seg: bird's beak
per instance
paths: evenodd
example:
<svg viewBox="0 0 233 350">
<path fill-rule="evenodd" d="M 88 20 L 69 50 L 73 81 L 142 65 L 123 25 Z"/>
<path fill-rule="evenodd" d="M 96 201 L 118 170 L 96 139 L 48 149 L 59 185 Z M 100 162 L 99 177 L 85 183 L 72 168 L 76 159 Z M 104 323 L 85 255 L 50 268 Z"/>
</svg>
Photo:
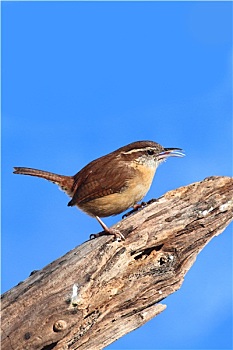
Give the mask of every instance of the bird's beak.
<svg viewBox="0 0 233 350">
<path fill-rule="evenodd" d="M 179 148 L 164 148 L 164 150 L 158 154 L 158 160 L 164 160 L 169 157 L 184 157 L 185 155 L 183 150 Z"/>
</svg>

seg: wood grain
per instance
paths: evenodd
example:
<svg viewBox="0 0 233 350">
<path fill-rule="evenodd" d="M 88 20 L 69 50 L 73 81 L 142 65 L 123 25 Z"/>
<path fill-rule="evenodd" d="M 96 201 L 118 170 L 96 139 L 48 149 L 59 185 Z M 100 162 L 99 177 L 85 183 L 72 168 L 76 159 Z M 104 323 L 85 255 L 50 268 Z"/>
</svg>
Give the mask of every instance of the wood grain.
<svg viewBox="0 0 233 350">
<path fill-rule="evenodd" d="M 185 275 L 195 261 L 197 255 L 212 238 L 221 233 L 231 221 L 233 216 L 233 179 L 226 177 L 210 177 L 204 180 L 169 192 L 140 211 L 118 223 L 115 228 L 120 229 L 126 238 L 123 242 L 113 242 L 112 237 L 104 236 L 84 243 L 29 277 L 23 282 L 2 295 L 2 350 L 65 349 L 102 349 L 125 334 L 139 327 L 163 311 L 167 307 L 160 302 L 181 287 Z"/>
</svg>

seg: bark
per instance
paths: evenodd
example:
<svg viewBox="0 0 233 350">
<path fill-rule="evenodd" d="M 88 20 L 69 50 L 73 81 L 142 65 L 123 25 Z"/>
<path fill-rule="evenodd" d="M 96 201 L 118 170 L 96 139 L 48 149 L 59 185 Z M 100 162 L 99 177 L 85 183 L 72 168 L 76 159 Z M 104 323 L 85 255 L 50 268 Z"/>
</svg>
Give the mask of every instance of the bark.
<svg viewBox="0 0 233 350">
<path fill-rule="evenodd" d="M 139 327 L 164 310 L 167 307 L 159 302 L 181 287 L 185 275 L 195 261 L 197 255 L 212 238 L 222 232 L 232 219 L 233 207 L 233 179 L 226 177 L 210 177 L 204 180 L 169 192 L 157 200 L 153 201 L 143 209 L 118 223 L 115 228 L 120 229 L 126 238 L 123 242 L 112 241 L 112 236 L 104 236 L 84 243 L 50 264 L 7 292 L 2 297 L 2 350 L 65 349 L 102 349 L 125 334 Z"/>
</svg>

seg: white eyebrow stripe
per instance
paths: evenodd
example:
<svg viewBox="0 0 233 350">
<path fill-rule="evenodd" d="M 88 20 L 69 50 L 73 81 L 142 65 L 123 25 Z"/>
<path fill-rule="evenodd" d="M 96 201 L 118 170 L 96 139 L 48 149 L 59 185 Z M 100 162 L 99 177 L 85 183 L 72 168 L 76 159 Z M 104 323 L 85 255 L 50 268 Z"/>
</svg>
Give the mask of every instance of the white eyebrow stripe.
<svg viewBox="0 0 233 350">
<path fill-rule="evenodd" d="M 137 152 L 141 152 L 149 150 L 156 150 L 156 148 L 154 147 L 147 147 L 143 148 L 134 149 L 127 151 L 121 153 L 123 154 L 129 154 Z"/>
</svg>

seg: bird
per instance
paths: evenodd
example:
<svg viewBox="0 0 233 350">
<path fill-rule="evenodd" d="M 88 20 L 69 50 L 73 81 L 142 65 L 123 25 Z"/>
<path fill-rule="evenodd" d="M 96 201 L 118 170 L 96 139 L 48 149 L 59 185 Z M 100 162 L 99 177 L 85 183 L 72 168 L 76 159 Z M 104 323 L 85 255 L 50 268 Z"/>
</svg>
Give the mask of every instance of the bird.
<svg viewBox="0 0 233 350">
<path fill-rule="evenodd" d="M 135 141 L 92 161 L 85 166 L 73 176 L 61 175 L 46 171 L 24 167 L 14 167 L 14 174 L 29 175 L 45 179 L 59 186 L 71 199 L 67 205 L 71 207 L 76 206 L 89 215 L 96 218 L 104 230 L 102 234 L 112 234 L 116 239 L 121 240 L 125 239 L 124 235 L 117 229 L 109 228 L 100 218 L 119 214 L 132 207 L 135 208 L 138 202 L 142 200 L 149 190 L 158 166 L 169 157 L 183 157 L 185 154 L 181 148 L 165 148 L 159 144 L 153 141 Z"/>
</svg>

